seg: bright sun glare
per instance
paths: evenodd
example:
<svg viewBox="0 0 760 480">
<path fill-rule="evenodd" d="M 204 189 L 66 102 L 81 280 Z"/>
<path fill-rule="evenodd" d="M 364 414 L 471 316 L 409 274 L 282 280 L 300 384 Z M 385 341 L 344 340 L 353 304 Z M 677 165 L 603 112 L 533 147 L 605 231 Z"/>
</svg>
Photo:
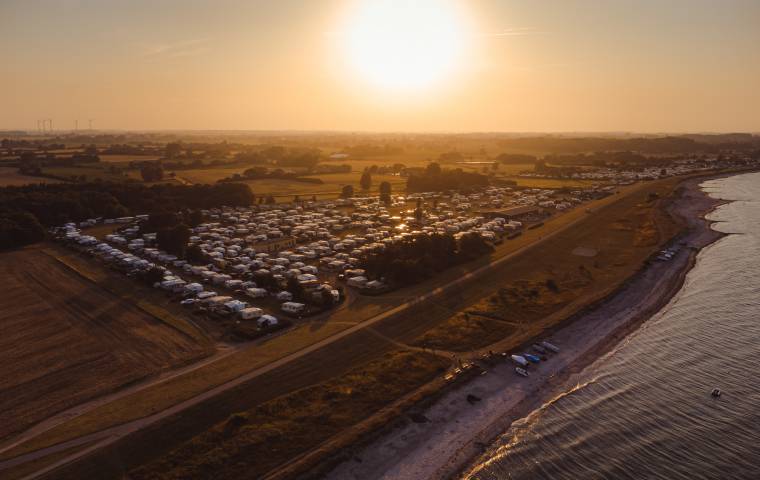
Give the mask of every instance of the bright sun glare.
<svg viewBox="0 0 760 480">
<path fill-rule="evenodd" d="M 343 46 L 350 64 L 371 85 L 386 90 L 418 90 L 434 85 L 448 78 L 460 64 L 468 37 L 467 27 L 461 7 L 453 1 L 441 0 L 361 0 L 349 14 L 343 37 Z"/>
</svg>

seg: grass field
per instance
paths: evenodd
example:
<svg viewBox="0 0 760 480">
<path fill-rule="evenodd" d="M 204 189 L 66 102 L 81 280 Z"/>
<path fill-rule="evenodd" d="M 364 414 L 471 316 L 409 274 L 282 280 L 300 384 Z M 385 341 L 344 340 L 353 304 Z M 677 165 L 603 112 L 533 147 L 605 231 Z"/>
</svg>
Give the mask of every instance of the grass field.
<svg viewBox="0 0 760 480">
<path fill-rule="evenodd" d="M 24 175 L 19 173 L 17 167 L 0 167 L 0 187 L 11 186 L 18 186 L 41 183 L 60 183 L 60 180 L 48 178 Z"/>
<path fill-rule="evenodd" d="M 443 373 L 449 365 L 448 361 L 434 355 L 396 351 L 363 365 L 358 365 L 347 373 L 336 378 L 282 396 L 248 410 L 238 412 L 159 459 L 130 473 L 130 479 L 204 479 L 212 473 L 215 479 L 260 478 L 276 467 L 320 444 L 336 433 L 359 422 L 389 403 Z"/>
<path fill-rule="evenodd" d="M 0 255 L 0 283 L 3 287 L 0 323 L 4 326 L 0 340 L 0 439 L 5 437 L 57 412 L 154 373 L 186 363 L 206 355 L 209 349 L 192 338 L 86 280 L 37 249 L 24 249 Z"/>
<path fill-rule="evenodd" d="M 305 178 L 318 178 L 324 182 L 320 184 L 309 183 L 286 179 L 268 179 L 246 180 L 242 182 L 248 185 L 256 195 L 272 195 L 278 197 L 291 197 L 296 195 L 307 196 L 313 195 L 328 196 L 336 199 L 344 185 L 352 185 L 357 193 L 360 192 L 359 182 L 361 175 L 361 171 L 354 171 L 350 173 L 343 173 L 312 175 L 305 176 Z M 220 167 L 220 168 L 186 170 L 177 171 L 175 175 L 191 183 L 214 183 L 221 179 L 229 177 L 236 173 L 241 173 L 249 167 Z M 406 179 L 398 176 L 388 175 L 372 175 L 373 184 L 370 191 L 376 194 L 381 182 L 388 181 L 397 192 L 405 189 Z"/>
</svg>

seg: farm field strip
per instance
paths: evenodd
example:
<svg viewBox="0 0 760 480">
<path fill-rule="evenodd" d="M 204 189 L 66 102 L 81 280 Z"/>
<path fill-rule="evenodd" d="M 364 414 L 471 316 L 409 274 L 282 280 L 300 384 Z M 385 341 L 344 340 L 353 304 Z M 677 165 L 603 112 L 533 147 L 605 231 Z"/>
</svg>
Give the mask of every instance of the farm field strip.
<svg viewBox="0 0 760 480">
<path fill-rule="evenodd" d="M 74 275 L 38 250 L 26 249 L 2 254 L 0 278 L 6 293 L 0 321 L 4 326 L 4 334 L 0 340 L 0 364 L 2 364 L 0 414 L 1 435 L 5 437 L 55 413 L 149 375 L 204 356 L 206 348 L 187 337 L 167 328 L 155 319 L 102 289 Z"/>
</svg>

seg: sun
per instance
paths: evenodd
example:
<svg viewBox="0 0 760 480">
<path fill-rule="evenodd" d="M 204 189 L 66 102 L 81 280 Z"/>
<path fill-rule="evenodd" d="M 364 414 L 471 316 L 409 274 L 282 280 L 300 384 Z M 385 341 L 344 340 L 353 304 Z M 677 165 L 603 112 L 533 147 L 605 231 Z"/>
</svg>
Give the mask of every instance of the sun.
<svg viewBox="0 0 760 480">
<path fill-rule="evenodd" d="M 348 13 L 341 40 L 345 56 L 352 68 L 360 77 L 371 85 L 384 90 L 401 91 L 416 91 L 439 84 L 451 76 L 461 65 L 469 35 L 465 16 L 459 3 L 445 0 L 360 0 Z"/>
</svg>

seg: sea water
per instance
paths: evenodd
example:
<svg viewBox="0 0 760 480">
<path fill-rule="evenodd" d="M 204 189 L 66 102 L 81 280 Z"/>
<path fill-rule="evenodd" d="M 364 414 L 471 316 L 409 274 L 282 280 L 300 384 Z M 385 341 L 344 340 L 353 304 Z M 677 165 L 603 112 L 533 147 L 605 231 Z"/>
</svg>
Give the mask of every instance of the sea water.
<svg viewBox="0 0 760 480">
<path fill-rule="evenodd" d="M 666 307 L 614 349 L 584 370 L 577 386 L 511 426 L 464 477 L 481 480 L 502 479 L 760 479 L 760 174 L 755 173 L 704 182 L 701 187 L 712 196 L 728 201 L 706 217 L 716 222 L 712 228 L 729 234 L 701 251 L 680 292 Z M 710 395 L 715 387 L 723 392 L 718 399 Z"/>
</svg>

